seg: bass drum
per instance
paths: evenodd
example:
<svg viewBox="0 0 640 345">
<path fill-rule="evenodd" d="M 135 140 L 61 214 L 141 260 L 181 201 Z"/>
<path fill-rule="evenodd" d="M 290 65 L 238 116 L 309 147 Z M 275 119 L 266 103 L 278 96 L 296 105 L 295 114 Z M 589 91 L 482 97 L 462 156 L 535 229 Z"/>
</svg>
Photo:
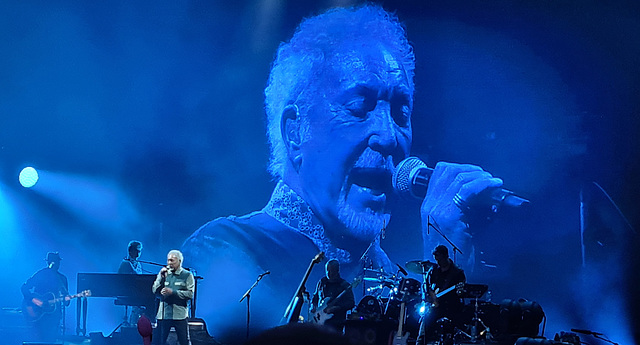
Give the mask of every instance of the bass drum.
<svg viewBox="0 0 640 345">
<path fill-rule="evenodd" d="M 416 299 L 421 299 L 421 284 L 418 280 L 411 278 L 402 278 L 399 285 L 397 291 L 394 291 L 394 299 L 406 302 L 410 302 Z"/>
<path fill-rule="evenodd" d="M 361 319 L 372 320 L 376 320 L 381 318 L 382 312 L 382 307 L 381 303 L 379 299 L 373 296 L 368 295 L 368 296 L 363 297 L 356 307 L 356 311 Z"/>
</svg>

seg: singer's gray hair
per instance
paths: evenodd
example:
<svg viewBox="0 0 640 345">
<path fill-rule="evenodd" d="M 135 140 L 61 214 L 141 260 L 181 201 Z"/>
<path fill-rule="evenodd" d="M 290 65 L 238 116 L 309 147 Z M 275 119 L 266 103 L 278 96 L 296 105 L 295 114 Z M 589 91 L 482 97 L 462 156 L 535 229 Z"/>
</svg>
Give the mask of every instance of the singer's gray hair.
<svg viewBox="0 0 640 345">
<path fill-rule="evenodd" d="M 179 259 L 180 262 L 183 263 L 183 253 L 182 255 L 181 251 L 177 250 L 174 249 L 174 250 L 169 251 L 168 256 L 173 256 Z"/>
<path fill-rule="evenodd" d="M 405 29 L 394 14 L 388 12 L 378 5 L 368 5 L 349 8 L 336 8 L 319 15 L 304 20 L 299 26 L 289 42 L 281 43 L 272 66 L 268 84 L 265 90 L 265 104 L 267 120 L 267 129 L 271 150 L 269 170 L 273 177 L 283 178 L 287 154 L 281 131 L 282 114 L 287 106 L 294 105 L 300 116 L 300 138 L 305 141 L 308 130 L 308 120 L 304 116 L 312 105 L 313 97 L 322 97 L 324 91 L 318 86 L 314 86 L 314 80 L 323 74 L 323 69 L 339 63 L 338 58 L 346 47 L 345 43 L 353 42 L 353 47 L 375 47 L 376 42 L 388 49 L 402 64 L 409 78 L 409 84 L 412 94 L 414 88 L 413 79 L 415 67 L 415 59 L 413 50 L 406 37 Z"/>
</svg>

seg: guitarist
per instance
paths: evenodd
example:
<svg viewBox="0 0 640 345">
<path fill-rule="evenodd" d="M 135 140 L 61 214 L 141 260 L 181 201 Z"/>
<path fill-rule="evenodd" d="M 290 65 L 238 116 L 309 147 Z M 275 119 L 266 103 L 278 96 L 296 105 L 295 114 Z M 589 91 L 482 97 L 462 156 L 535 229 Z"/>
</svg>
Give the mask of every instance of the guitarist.
<svg viewBox="0 0 640 345">
<path fill-rule="evenodd" d="M 55 341 L 60 334 L 61 327 L 60 323 L 63 315 L 62 310 L 62 302 L 66 306 L 71 302 L 68 300 L 63 300 L 50 305 L 49 301 L 61 297 L 68 296 L 68 281 L 66 276 L 59 272 L 61 258 L 58 252 L 49 252 L 46 256 L 47 267 L 41 269 L 35 273 L 22 285 L 21 290 L 24 297 L 24 313 L 33 329 L 33 335 L 40 341 Z"/>
<path fill-rule="evenodd" d="M 351 309 L 355 306 L 355 301 L 353 292 L 350 288 L 350 283 L 340 276 L 340 263 L 335 259 L 328 261 L 325 267 L 326 276 L 321 278 L 317 285 L 316 291 L 312 299 L 310 316 L 318 312 L 328 314 L 324 316 L 330 317 L 323 323 L 335 329 L 341 333 L 345 323 L 347 311 Z"/>
<path fill-rule="evenodd" d="M 431 338 L 435 337 L 436 323 L 439 319 L 445 317 L 452 321 L 453 326 L 462 327 L 462 322 L 461 318 L 464 305 L 463 300 L 458 296 L 455 289 L 449 292 L 436 297 L 439 293 L 466 281 L 466 277 L 464 271 L 449 258 L 448 248 L 443 245 L 437 245 L 432 253 L 437 265 L 428 271 L 426 279 L 426 291 L 431 300 L 431 306 L 425 314 L 421 322 L 420 328 L 419 343 L 423 338 L 427 340 Z"/>
</svg>

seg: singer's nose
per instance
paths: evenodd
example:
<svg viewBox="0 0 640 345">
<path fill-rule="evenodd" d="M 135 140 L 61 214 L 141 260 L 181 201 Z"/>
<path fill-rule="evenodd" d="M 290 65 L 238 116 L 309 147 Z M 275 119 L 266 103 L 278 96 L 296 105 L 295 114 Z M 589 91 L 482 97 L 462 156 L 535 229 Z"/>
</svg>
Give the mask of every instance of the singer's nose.
<svg viewBox="0 0 640 345">
<path fill-rule="evenodd" d="M 397 130 L 394 125 L 394 121 L 391 115 L 390 104 L 386 101 L 379 101 L 374 111 L 375 113 L 374 118 L 376 119 L 371 137 L 369 139 L 369 146 L 376 151 L 384 154 L 391 153 L 398 145 Z"/>
</svg>

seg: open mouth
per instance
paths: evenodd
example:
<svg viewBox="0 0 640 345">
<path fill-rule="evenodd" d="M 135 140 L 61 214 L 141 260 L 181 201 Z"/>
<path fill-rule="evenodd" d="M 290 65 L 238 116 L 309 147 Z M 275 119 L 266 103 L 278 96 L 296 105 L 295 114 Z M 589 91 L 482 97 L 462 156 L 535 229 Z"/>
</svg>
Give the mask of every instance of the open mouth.
<svg viewBox="0 0 640 345">
<path fill-rule="evenodd" d="M 382 168 L 354 168 L 349 175 L 349 182 L 360 187 L 365 191 L 373 195 L 378 196 L 382 195 L 391 190 L 391 173 L 389 170 Z"/>
</svg>

